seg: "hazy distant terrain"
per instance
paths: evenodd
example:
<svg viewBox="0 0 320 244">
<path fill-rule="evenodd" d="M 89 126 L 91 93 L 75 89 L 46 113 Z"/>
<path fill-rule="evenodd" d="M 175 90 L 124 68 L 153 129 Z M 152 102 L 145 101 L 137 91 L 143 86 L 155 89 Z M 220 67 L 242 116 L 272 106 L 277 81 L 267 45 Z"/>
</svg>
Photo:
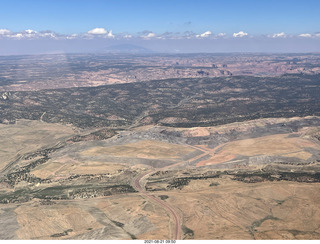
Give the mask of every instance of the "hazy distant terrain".
<svg viewBox="0 0 320 244">
<path fill-rule="evenodd" d="M 87 87 L 113 84 L 176 78 L 195 78 L 248 75 L 251 76 L 279 76 L 285 74 L 307 74 L 311 75 L 320 73 L 320 54 L 230 54 L 140 54 L 108 53 L 106 54 L 71 54 L 37 55 L 4 56 L 0 57 L 0 91 L 11 91 L 34 90 L 77 87 Z"/>
<path fill-rule="evenodd" d="M 318 54 L 233 54 L 218 55 L 208 54 L 178 55 L 156 54 L 114 54 L 91 54 L 23 56 L 0 57 L 0 233 L 0 239 L 244 239 L 319 239 L 320 161 L 320 62 Z"/>
</svg>

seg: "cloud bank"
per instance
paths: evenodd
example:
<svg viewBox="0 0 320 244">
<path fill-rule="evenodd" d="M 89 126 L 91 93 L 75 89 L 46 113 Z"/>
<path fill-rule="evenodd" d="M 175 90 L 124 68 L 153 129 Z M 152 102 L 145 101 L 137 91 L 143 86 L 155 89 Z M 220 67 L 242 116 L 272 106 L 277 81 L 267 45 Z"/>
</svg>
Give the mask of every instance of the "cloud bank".
<svg viewBox="0 0 320 244">
<path fill-rule="evenodd" d="M 283 32 L 279 33 L 276 33 L 272 35 L 272 38 L 285 38 L 287 35 Z"/>
<path fill-rule="evenodd" d="M 145 35 L 141 35 L 141 38 L 146 39 L 150 39 L 156 37 L 156 34 L 152 32 L 150 32 Z"/>
<path fill-rule="evenodd" d="M 206 38 L 210 36 L 211 34 L 212 36 L 212 32 L 211 31 L 207 31 L 199 35 L 196 35 L 197 38 Z"/>
<path fill-rule="evenodd" d="M 103 28 L 95 28 L 93 29 L 89 31 L 88 30 L 88 34 L 98 35 L 107 34 L 107 30 Z"/>
<path fill-rule="evenodd" d="M 178 32 L 170 32 L 158 33 L 148 30 L 137 33 L 115 33 L 109 29 L 101 27 L 97 27 L 82 33 L 75 33 L 70 35 L 62 34 L 49 30 L 39 30 L 27 29 L 19 32 L 15 32 L 6 28 L 0 28 L 0 55 L 21 54 L 47 53 L 66 52 L 100 52 L 104 50 L 109 46 L 114 45 L 130 44 L 140 46 L 158 52 L 170 52 L 174 53 L 185 52 L 320 52 L 320 33 L 312 33 L 288 34 L 283 32 L 271 34 L 259 35 L 250 35 L 246 32 L 242 30 L 238 32 L 230 33 L 216 33 L 210 30 L 200 33 L 196 33 L 192 31 Z"/>
<path fill-rule="evenodd" d="M 300 34 L 299 37 L 305 37 L 309 38 L 313 36 L 312 35 L 308 33 L 302 33 L 304 34 Z"/>
<path fill-rule="evenodd" d="M 241 31 L 237 33 L 233 33 L 233 37 L 237 37 L 235 38 L 239 37 L 243 37 L 248 36 L 248 33 L 246 33 L 242 31 Z"/>
<path fill-rule="evenodd" d="M 0 29 L 0 35 L 10 35 L 11 33 L 11 31 L 7 29 Z"/>
<path fill-rule="evenodd" d="M 59 33 L 49 30 L 39 31 L 28 29 L 18 32 L 14 32 L 8 29 L 4 28 L 0 29 L 0 39 L 15 39 L 19 40 L 26 39 L 49 39 L 64 40 L 77 39 L 91 39 L 100 38 L 125 39 L 138 38 L 145 40 L 160 39 L 164 40 L 171 39 L 175 40 L 180 39 L 208 39 L 231 38 L 235 38 L 237 39 L 245 37 L 253 37 L 257 38 L 260 36 L 249 36 L 248 32 L 242 31 L 232 33 L 234 34 L 220 33 L 215 33 L 209 30 L 202 33 L 195 33 L 191 31 L 187 31 L 182 33 L 178 32 L 174 32 L 156 33 L 150 30 L 146 30 L 136 34 L 132 33 L 113 33 L 113 31 L 102 27 L 98 27 L 90 30 L 84 33 L 77 33 L 68 35 Z M 303 33 L 295 35 L 289 35 L 283 32 L 265 35 L 260 35 L 269 38 L 292 38 L 296 37 L 313 38 L 320 38 L 320 33 L 310 34 L 312 33 Z"/>
</svg>

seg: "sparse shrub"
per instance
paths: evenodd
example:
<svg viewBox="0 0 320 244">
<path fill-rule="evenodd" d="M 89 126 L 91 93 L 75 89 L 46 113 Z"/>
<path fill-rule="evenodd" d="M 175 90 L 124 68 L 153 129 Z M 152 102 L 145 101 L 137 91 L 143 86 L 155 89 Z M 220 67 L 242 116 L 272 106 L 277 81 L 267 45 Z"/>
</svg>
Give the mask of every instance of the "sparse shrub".
<svg viewBox="0 0 320 244">
<path fill-rule="evenodd" d="M 159 196 L 161 200 L 165 200 L 169 198 L 169 196 L 165 195 L 159 195 Z"/>
<path fill-rule="evenodd" d="M 209 186 L 211 186 L 209 187 L 221 185 L 217 182 L 213 182 L 212 183 L 211 182 Z"/>
<path fill-rule="evenodd" d="M 194 231 L 193 230 L 189 228 L 184 225 L 182 225 L 182 230 L 186 236 L 188 236 L 193 237 L 194 235 Z"/>
</svg>

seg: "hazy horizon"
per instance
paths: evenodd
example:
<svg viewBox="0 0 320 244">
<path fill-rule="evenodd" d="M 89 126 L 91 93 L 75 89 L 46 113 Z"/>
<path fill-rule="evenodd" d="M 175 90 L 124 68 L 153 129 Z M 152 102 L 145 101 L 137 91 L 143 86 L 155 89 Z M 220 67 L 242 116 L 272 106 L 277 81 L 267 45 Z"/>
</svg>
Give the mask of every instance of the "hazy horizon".
<svg viewBox="0 0 320 244">
<path fill-rule="evenodd" d="M 156 53 L 205 53 L 259 52 L 270 53 L 287 53 L 320 52 L 320 16 L 318 12 L 320 2 L 315 0 L 303 1 L 299 0 L 287 1 L 276 1 L 272 0 L 264 1 L 243 0 L 211 1 L 206 0 L 192 1 L 139 1 L 115 0 L 103 1 L 96 0 L 90 1 L 57 1 L 25 1 L 13 0 L 11 1 L 2 1 L 0 13 L 0 55 L 38 54 L 55 53 L 104 52 L 108 47 L 118 45 L 136 45 Z"/>
</svg>

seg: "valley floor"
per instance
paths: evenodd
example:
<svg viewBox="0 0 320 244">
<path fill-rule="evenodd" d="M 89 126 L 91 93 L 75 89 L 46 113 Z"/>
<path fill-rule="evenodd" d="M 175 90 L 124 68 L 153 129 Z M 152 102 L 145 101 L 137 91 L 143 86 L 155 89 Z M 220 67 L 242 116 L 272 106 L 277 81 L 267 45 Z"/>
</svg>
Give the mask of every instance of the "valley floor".
<svg viewBox="0 0 320 244">
<path fill-rule="evenodd" d="M 9 133 L 16 132 L 7 143 L 3 143 L 0 152 L 3 156 L 0 166 L 0 239 L 168 239 L 320 239 L 320 117 L 295 118 L 262 119 L 211 127 L 177 128 L 158 126 L 135 127 L 129 130 L 118 130 L 109 128 L 85 129 L 39 121 L 22 120 L 13 125 L 0 125 L 2 138 Z"/>
</svg>

